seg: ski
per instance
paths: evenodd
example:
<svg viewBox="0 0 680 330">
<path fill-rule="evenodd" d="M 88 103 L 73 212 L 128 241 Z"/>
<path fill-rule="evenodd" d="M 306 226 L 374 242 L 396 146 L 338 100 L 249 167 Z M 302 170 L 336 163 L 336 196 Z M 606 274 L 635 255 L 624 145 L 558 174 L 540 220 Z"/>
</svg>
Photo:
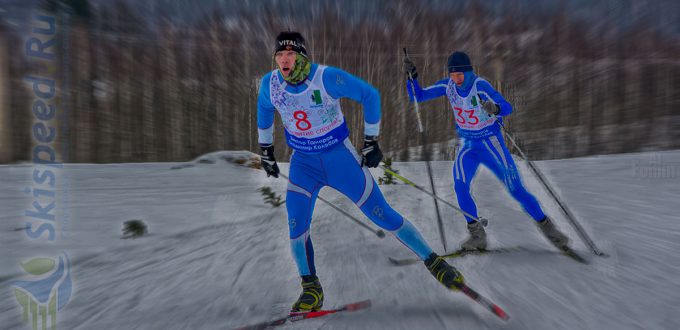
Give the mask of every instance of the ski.
<svg viewBox="0 0 680 330">
<path fill-rule="evenodd" d="M 464 294 L 500 318 L 507 321 L 511 317 L 500 307 L 465 284 L 456 284 L 455 286 Z"/>
<path fill-rule="evenodd" d="M 292 312 L 287 316 L 274 320 L 234 329 L 235 330 L 256 330 L 279 326 L 292 322 L 296 322 L 308 319 L 323 317 L 324 316 L 341 312 L 351 312 L 369 308 L 371 305 L 371 300 L 366 300 L 344 305 L 334 309 L 309 312 Z"/>
<path fill-rule="evenodd" d="M 490 254 L 507 253 L 514 252 L 529 251 L 525 248 L 521 247 L 508 247 L 506 248 L 499 248 L 479 250 L 466 250 L 460 249 L 440 256 L 443 258 L 448 259 L 463 257 L 469 255 L 483 255 Z M 403 266 L 415 264 L 422 262 L 422 260 L 415 258 L 409 258 L 399 259 L 391 257 L 387 257 L 394 266 Z"/>
</svg>

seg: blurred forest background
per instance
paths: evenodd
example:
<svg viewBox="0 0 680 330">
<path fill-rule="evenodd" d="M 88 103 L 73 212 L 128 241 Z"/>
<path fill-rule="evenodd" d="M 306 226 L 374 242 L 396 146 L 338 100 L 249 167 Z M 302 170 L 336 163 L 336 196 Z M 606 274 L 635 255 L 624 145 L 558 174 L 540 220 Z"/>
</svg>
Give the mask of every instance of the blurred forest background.
<svg viewBox="0 0 680 330">
<path fill-rule="evenodd" d="M 532 160 L 680 148 L 680 5 L 675 1 L 528 1 L 415 1 L 411 0 L 285 1 L 207 1 L 1 0 L 0 5 L 0 163 L 29 161 L 33 144 L 32 86 L 23 80 L 26 75 L 38 73 L 45 64 L 26 57 L 23 46 L 34 24 L 31 16 L 43 12 L 58 17 L 56 72 L 60 95 L 57 101 L 59 150 L 61 161 L 94 163 L 184 161 L 215 150 L 249 150 L 257 152 L 256 103 L 260 77 L 274 68 L 272 57 L 275 35 L 289 28 L 304 34 L 314 62 L 336 66 L 367 80 L 381 92 L 383 110 L 381 146 L 397 160 L 417 160 L 425 156 L 417 146 L 428 145 L 424 151 L 436 159 L 450 159 L 455 136 L 453 116 L 445 98 L 420 104 L 428 141 L 418 138 L 415 115 L 406 95 L 404 75 L 401 70 L 402 47 L 408 47 L 419 70 L 421 84 L 428 85 L 446 76 L 446 59 L 453 50 L 466 50 L 471 56 L 476 72 L 491 81 L 516 108 L 506 122 Z M 356 147 L 363 137 L 363 116 L 360 105 L 346 99 L 342 104 Z M 282 161 L 290 154 L 277 118 L 276 152 Z"/>
</svg>

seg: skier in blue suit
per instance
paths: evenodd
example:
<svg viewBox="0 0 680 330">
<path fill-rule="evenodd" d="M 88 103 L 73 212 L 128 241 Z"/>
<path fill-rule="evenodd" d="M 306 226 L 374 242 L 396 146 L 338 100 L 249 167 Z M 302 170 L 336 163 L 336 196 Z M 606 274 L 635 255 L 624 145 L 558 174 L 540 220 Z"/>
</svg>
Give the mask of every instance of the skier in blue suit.
<svg viewBox="0 0 680 330">
<path fill-rule="evenodd" d="M 340 69 L 311 63 L 307 54 L 304 38 L 297 32 L 286 31 L 278 35 L 273 56 L 278 68 L 262 77 L 258 100 L 258 139 L 262 151 L 261 162 L 268 176 L 278 177 L 279 169 L 274 156 L 273 135 L 275 112 L 279 112 L 285 131 L 286 142 L 294 151 L 290 161 L 290 169 L 286 200 L 291 250 L 302 280 L 302 293 L 292 307 L 291 312 L 302 312 L 319 310 L 323 306 L 324 297 L 322 288 L 316 273 L 310 229 L 314 205 L 320 189 L 326 185 L 334 188 L 352 200 L 370 220 L 393 235 L 423 260 L 429 271 L 444 285 L 450 289 L 455 289 L 455 285 L 464 281 L 463 276 L 433 251 L 413 225 L 388 205 L 367 167 L 377 167 L 383 156 L 378 144 L 380 117 L 380 97 L 377 90 L 360 79 Z M 343 96 L 361 103 L 364 107 L 365 127 L 364 145 L 359 155 L 348 139 L 349 131 L 338 102 Z"/>
<path fill-rule="evenodd" d="M 513 159 L 504 142 L 501 130 L 502 117 L 510 115 L 513 110 L 512 106 L 484 79 L 474 74 L 469 56 L 463 52 L 453 52 L 448 59 L 447 67 L 449 76 L 426 88 L 421 88 L 417 79 L 418 74 L 415 65 L 408 57 L 404 57 L 404 70 L 407 75 L 407 86 L 409 97 L 413 100 L 413 89 L 418 102 L 428 101 L 442 96 L 446 96 L 453 110 L 459 139 L 458 151 L 453 166 L 454 187 L 459 205 L 463 210 L 477 218 L 477 208 L 470 191 L 471 184 L 481 163 L 492 171 L 498 179 L 503 182 L 511 195 L 536 222 L 549 241 L 561 249 L 568 245 L 568 239 L 545 214 L 536 198 L 525 189 Z M 463 250 L 482 250 L 487 248 L 487 241 L 483 223 L 466 216 L 468 230 L 471 235 L 460 245 Z"/>
</svg>

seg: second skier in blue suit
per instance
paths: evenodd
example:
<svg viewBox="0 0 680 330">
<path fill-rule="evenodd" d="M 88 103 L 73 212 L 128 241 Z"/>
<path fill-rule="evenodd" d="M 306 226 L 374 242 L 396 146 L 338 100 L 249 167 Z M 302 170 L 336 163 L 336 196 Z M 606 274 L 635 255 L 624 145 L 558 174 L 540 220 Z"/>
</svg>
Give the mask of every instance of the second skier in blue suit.
<svg viewBox="0 0 680 330">
<path fill-rule="evenodd" d="M 453 52 L 448 59 L 447 66 L 449 76 L 426 88 L 421 88 L 417 79 L 418 74 L 415 65 L 408 57 L 404 57 L 404 70 L 407 74 L 407 86 L 409 97 L 413 100 L 413 90 L 418 103 L 444 96 L 448 99 L 454 114 L 457 133 L 459 138 L 459 145 L 453 168 L 454 186 L 459 205 L 463 210 L 477 218 L 477 206 L 471 194 L 471 185 L 480 164 L 490 169 L 499 180 L 503 182 L 510 194 L 535 221 L 543 234 L 557 247 L 561 249 L 568 245 L 568 239 L 545 214 L 537 200 L 523 185 L 518 170 L 508 149 L 504 143 L 501 130 L 502 117 L 510 115 L 514 108 L 485 80 L 474 73 L 469 56 L 463 52 Z M 468 250 L 486 249 L 487 245 L 486 233 L 482 222 L 466 216 L 468 230 L 471 235 L 461 245 L 461 249 Z"/>
</svg>

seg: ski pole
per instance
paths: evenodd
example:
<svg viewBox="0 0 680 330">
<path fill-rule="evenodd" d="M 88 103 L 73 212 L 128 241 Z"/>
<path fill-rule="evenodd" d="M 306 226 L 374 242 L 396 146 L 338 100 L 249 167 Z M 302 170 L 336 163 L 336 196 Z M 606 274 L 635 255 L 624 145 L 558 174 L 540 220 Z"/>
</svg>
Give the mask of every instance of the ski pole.
<svg viewBox="0 0 680 330">
<path fill-rule="evenodd" d="M 446 200 L 440 197 L 435 195 L 429 191 L 406 178 L 383 165 L 380 167 L 386 172 L 390 174 L 405 183 L 433 197 L 462 214 L 475 220 L 485 222 L 485 220 L 471 215 L 471 214 L 452 204 Z"/>
<path fill-rule="evenodd" d="M 607 254 L 599 250 L 595 244 L 570 210 L 566 204 L 548 182 L 547 178 L 542 173 L 528 158 L 521 149 L 513 137 L 498 118 L 496 116 L 495 118 L 508 138 L 513 144 L 529 167 L 550 195 L 556 202 L 563 213 L 571 225 L 576 231 L 582 240 L 591 250 L 596 256 L 607 256 Z"/>
<path fill-rule="evenodd" d="M 418 129 L 420 133 L 424 133 L 424 129 L 422 123 L 420 114 L 419 110 L 419 106 L 415 92 L 415 88 L 412 75 L 411 72 L 408 72 L 409 79 L 411 82 L 411 87 L 413 95 L 414 101 L 414 107 L 416 114 L 417 119 Z M 406 48 L 403 48 L 404 56 L 408 58 L 408 54 Z"/>
<path fill-rule="evenodd" d="M 346 216 L 357 224 L 370 231 L 380 238 L 384 238 L 386 235 L 384 231 L 380 229 L 377 230 L 364 223 L 344 210 L 338 207 L 332 203 L 321 196 L 317 195 L 317 198 L 339 212 Z M 282 173 L 279 173 L 280 176 L 289 181 L 289 177 Z M 260 156 L 251 152 L 251 154 Z"/>
<path fill-rule="evenodd" d="M 438 200 L 434 183 L 431 166 L 429 158 L 429 153 L 426 152 L 426 163 L 428 174 L 429 179 L 432 191 L 432 196 L 434 197 L 434 201 L 437 219 L 438 228 L 440 233 L 440 237 L 445 251 L 447 251 L 447 245 L 443 226 L 443 222 L 441 216 L 438 204 Z M 411 82 L 411 86 L 414 102 L 419 131 L 424 142 L 426 141 L 426 137 L 424 131 L 420 115 L 418 102 L 415 91 L 414 81 L 411 72 L 408 72 L 409 78 Z M 404 54 L 408 59 L 408 54 L 406 48 L 403 48 Z"/>
</svg>

